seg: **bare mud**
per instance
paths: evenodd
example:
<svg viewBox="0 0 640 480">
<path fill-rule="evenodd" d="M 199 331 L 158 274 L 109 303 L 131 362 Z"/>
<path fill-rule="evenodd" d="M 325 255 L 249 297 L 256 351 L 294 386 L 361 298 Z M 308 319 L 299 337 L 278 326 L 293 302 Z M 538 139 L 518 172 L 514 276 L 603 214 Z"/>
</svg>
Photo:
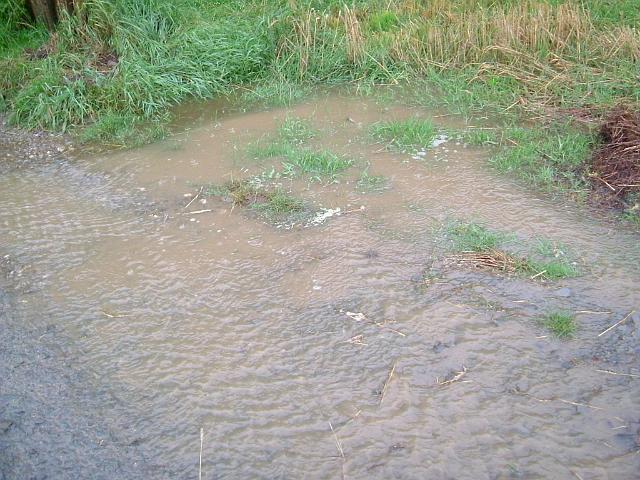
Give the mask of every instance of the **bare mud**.
<svg viewBox="0 0 640 480">
<path fill-rule="evenodd" d="M 276 478 L 567 479 L 636 478 L 640 469 L 640 243 L 637 236 L 576 205 L 560 203 L 486 169 L 487 150 L 471 148 L 451 139 L 422 153 L 389 151 L 369 138 L 366 128 L 375 121 L 411 117 L 433 118 L 442 130 L 464 126 L 461 120 L 421 110 L 332 95 L 293 108 L 219 115 L 190 113 L 190 129 L 163 142 L 132 151 L 78 157 L 55 164 L 7 171 L 0 178 L 0 253 L 7 256 L 3 289 L 0 413 L 0 470 L 5 478 Z M 454 267 L 442 261 L 446 247 L 441 228 L 449 219 L 479 220 L 492 228 L 513 233 L 523 245 L 544 238 L 572 250 L 580 276 L 555 282 Z M 334 181 L 276 175 L 282 160 L 257 161 L 247 154 L 246 145 L 273 134 L 288 115 L 307 119 L 318 133 L 308 144 L 350 157 L 354 165 Z M 202 186 L 258 176 L 302 198 L 312 211 L 341 210 L 315 225 L 297 224 L 282 228 L 216 197 L 200 194 Z M 579 328 L 571 340 L 556 339 L 538 321 L 546 312 L 560 309 L 575 314 Z M 386 178 L 385 188 L 370 193 L 357 186 L 363 170 Z"/>
<path fill-rule="evenodd" d="M 0 114 L 0 166 L 0 175 L 10 170 L 51 163 L 75 155 L 76 148 L 72 140 L 69 136 L 41 131 L 36 132 L 23 130 L 9 126 L 5 118 Z"/>
</svg>

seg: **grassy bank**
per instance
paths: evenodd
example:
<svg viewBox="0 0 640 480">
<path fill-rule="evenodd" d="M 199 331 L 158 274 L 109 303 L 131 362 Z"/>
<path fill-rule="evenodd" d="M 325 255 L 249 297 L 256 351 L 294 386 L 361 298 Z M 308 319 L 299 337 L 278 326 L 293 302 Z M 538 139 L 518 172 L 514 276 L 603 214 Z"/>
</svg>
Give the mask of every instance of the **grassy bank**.
<svg viewBox="0 0 640 480">
<path fill-rule="evenodd" d="M 76 16 L 63 18 L 54 34 L 23 24 L 17 0 L 9 0 L 5 7 L 7 20 L 0 28 L 0 107 L 8 113 L 10 121 L 19 126 L 76 132 L 84 138 L 122 146 L 148 141 L 163 134 L 170 107 L 190 98 L 208 98 L 233 92 L 239 85 L 249 89 L 244 100 L 286 104 L 303 98 L 316 85 L 353 85 L 366 94 L 374 84 L 408 85 L 414 103 L 445 108 L 468 117 L 489 114 L 506 128 L 496 132 L 497 138 L 475 138 L 476 142 L 495 142 L 516 147 L 501 152 L 494 162 L 499 169 L 515 171 L 543 186 L 560 183 L 578 191 L 586 185 L 584 164 L 594 140 L 589 130 L 573 122 L 555 121 L 551 130 L 535 127 L 560 118 L 596 115 L 619 103 L 640 104 L 639 64 L 640 58 L 640 4 L 634 0 L 483 0 L 433 1 L 401 0 L 341 2 L 332 0 L 260 1 L 85 0 Z M 511 128 L 525 118 L 533 128 Z"/>
</svg>

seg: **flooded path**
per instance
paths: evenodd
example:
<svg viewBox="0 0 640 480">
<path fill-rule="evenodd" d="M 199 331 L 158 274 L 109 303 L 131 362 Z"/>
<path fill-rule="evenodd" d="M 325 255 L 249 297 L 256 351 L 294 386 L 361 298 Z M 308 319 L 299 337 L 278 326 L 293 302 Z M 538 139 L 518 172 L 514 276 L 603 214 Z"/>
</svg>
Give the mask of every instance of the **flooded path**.
<svg viewBox="0 0 640 480">
<path fill-rule="evenodd" d="M 603 336 L 598 334 L 640 307 L 640 243 L 637 236 L 572 204 L 563 205 L 486 169 L 487 150 L 470 148 L 453 139 L 420 155 L 389 151 L 367 137 L 367 126 L 379 120 L 433 116 L 431 112 L 331 95 L 290 109 L 221 114 L 165 141 L 132 151 L 89 156 L 5 172 L 0 179 L 0 253 L 4 258 L 4 344 L 23 345 L 9 339 L 35 331 L 39 342 L 21 352 L 4 352 L 6 376 L 0 381 L 0 466 L 5 478 L 198 478 L 202 455 L 202 478 L 371 478 L 484 479 L 531 478 L 632 479 L 640 472 L 640 316 L 636 313 Z M 450 218 L 478 221 L 532 243 L 543 237 L 574 251 L 581 275 L 552 283 L 444 265 L 442 227 Z M 245 147 L 274 133 L 288 116 L 307 120 L 318 133 L 309 143 L 352 158 L 353 166 L 333 182 L 273 175 L 280 160 L 254 161 Z M 342 209 L 319 226 L 278 228 L 249 211 L 202 193 L 201 186 L 254 176 L 269 171 L 282 188 L 304 199 L 311 209 Z M 564 341 L 552 337 L 537 319 L 554 308 L 574 312 L 579 326 L 574 338 Z M 357 187 L 363 171 L 385 178 L 385 188 L 371 193 Z M 443 129 L 464 126 L 460 120 L 439 116 L 433 120 Z M 60 389 L 57 396 L 38 398 L 47 389 L 38 372 Z M 20 376 L 34 378 L 29 394 L 19 391 Z M 20 358 L 42 358 L 21 374 Z M 52 405 L 39 424 L 32 414 Z"/>
</svg>

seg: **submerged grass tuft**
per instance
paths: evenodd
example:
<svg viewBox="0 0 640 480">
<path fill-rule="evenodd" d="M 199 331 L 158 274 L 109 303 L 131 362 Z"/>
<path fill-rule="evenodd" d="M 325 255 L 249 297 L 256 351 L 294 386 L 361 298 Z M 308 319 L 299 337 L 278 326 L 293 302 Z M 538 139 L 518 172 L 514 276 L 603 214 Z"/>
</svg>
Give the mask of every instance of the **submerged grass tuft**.
<svg viewBox="0 0 640 480">
<path fill-rule="evenodd" d="M 567 312 L 557 311 L 559 312 L 552 312 L 547 314 L 542 320 L 543 325 L 559 338 L 569 338 L 573 336 L 578 328 L 574 316 Z"/>
<path fill-rule="evenodd" d="M 452 240 L 454 249 L 458 251 L 479 252 L 485 252 L 491 250 L 496 249 L 509 237 L 504 234 L 493 231 L 478 223 L 465 223 L 455 222 L 447 227 L 448 237 Z"/>
<path fill-rule="evenodd" d="M 253 205 L 253 208 L 266 214 L 271 217 L 281 217 L 302 212 L 304 211 L 304 205 L 303 201 L 287 193 L 281 189 L 277 189 L 267 193 L 265 202 L 258 202 Z"/>
<path fill-rule="evenodd" d="M 539 276 L 552 280 L 556 280 L 578 276 L 578 271 L 576 267 L 564 259 L 545 261 L 540 261 L 529 258 L 522 264 L 522 270 L 527 273 L 532 275 Z"/>
<path fill-rule="evenodd" d="M 525 128 L 508 128 L 504 130 L 500 141 L 501 147 L 497 154 L 490 159 L 490 163 L 500 171 L 514 173 L 524 180 L 549 191 L 558 190 L 566 190 L 576 193 L 585 192 L 588 184 L 585 179 L 585 161 L 589 156 L 594 140 L 593 135 L 580 131 L 569 125 L 557 125 L 546 128 L 539 127 Z"/>
<path fill-rule="evenodd" d="M 247 180 L 235 180 L 221 186 L 212 185 L 207 188 L 206 192 L 208 195 L 221 197 L 233 203 L 234 207 L 239 206 L 252 209 L 259 213 L 265 218 L 272 222 L 277 223 L 289 221 L 294 219 L 298 216 L 305 213 L 305 206 L 302 200 L 291 195 L 280 188 L 268 189 L 253 183 Z"/>
<path fill-rule="evenodd" d="M 300 173 L 307 174 L 318 180 L 324 177 L 332 178 L 352 165 L 352 160 L 335 154 L 331 151 L 322 149 L 318 150 L 304 146 L 305 142 L 314 137 L 316 133 L 307 121 L 294 117 L 288 117 L 278 128 L 276 137 L 269 140 L 260 142 L 249 146 L 247 151 L 253 158 L 264 159 L 282 157 L 282 175 L 291 176 Z"/>
<path fill-rule="evenodd" d="M 369 131 L 373 138 L 386 143 L 390 146 L 400 149 L 419 148 L 426 148 L 430 147 L 437 134 L 437 129 L 431 121 L 419 119 L 409 119 L 406 120 L 378 122 L 370 126 Z"/>
<path fill-rule="evenodd" d="M 379 193 L 389 188 L 389 179 L 382 175 L 370 175 L 367 170 L 363 171 L 356 184 L 357 189 L 361 192 L 366 193 Z"/>
<path fill-rule="evenodd" d="M 302 144 L 316 135 L 316 134 L 308 121 L 295 117 L 287 117 L 278 129 L 279 138 L 283 141 L 292 144 Z"/>
<path fill-rule="evenodd" d="M 259 141 L 248 145 L 246 149 L 247 154 L 253 158 L 260 160 L 286 156 L 294 148 L 289 144 L 287 142 L 274 140 L 266 143 Z"/>
<path fill-rule="evenodd" d="M 317 177 L 334 177 L 339 173 L 351 166 L 352 162 L 351 160 L 341 157 L 327 150 L 315 150 L 304 148 L 299 149 L 293 149 L 288 152 L 286 156 L 287 160 L 283 165 L 285 170 L 298 168 L 301 172 Z"/>
<path fill-rule="evenodd" d="M 163 138 L 168 134 L 165 125 L 166 117 L 161 117 L 149 119 L 128 114 L 114 114 L 103 115 L 99 120 L 82 131 L 80 138 L 82 142 L 93 143 L 98 143 L 112 147 L 131 147 L 140 146 Z"/>
<path fill-rule="evenodd" d="M 462 132 L 456 132 L 459 136 L 461 140 L 470 145 L 477 146 L 487 146 L 498 145 L 498 135 L 495 129 L 469 129 Z"/>
<path fill-rule="evenodd" d="M 278 107 L 288 107 L 295 104 L 308 97 L 311 93 L 311 89 L 309 86 L 285 80 L 274 80 L 256 86 L 248 90 L 242 95 L 241 100 L 249 104 L 257 104 L 265 106 Z"/>
</svg>

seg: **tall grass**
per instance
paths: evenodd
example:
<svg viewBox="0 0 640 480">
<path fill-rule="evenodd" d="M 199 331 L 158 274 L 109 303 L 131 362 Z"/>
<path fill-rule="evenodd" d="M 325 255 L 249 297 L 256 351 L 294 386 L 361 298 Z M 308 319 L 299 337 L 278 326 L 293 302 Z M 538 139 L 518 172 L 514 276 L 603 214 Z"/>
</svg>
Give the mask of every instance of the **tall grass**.
<svg viewBox="0 0 640 480">
<path fill-rule="evenodd" d="M 197 18 L 195 9 L 179 2 L 119 0 L 108 2 L 104 0 L 87 0 L 81 4 L 81 10 L 76 16 L 63 18 L 54 37 L 56 43 L 55 50 L 45 61 L 33 66 L 32 78 L 9 99 L 13 121 L 23 126 L 60 130 L 90 122 L 101 116 L 118 114 L 142 118 L 151 118 L 188 97 L 206 98 L 229 92 L 235 85 L 255 81 L 274 53 L 265 24 L 253 18 L 217 18 L 213 21 L 204 22 Z M 117 59 L 117 65 L 107 68 L 100 64 L 100 57 L 108 53 Z M 17 79 L 15 74 L 2 79 L 7 83 Z"/>
<path fill-rule="evenodd" d="M 459 109 L 477 110 L 493 104 L 512 111 L 554 105 L 610 104 L 623 99 L 640 102 L 640 87 L 637 81 L 637 63 L 640 59 L 640 31 L 633 19 L 640 19 L 640 2 L 621 0 L 611 9 L 611 0 L 585 0 L 581 2 L 557 0 L 466 0 L 452 1 L 384 0 L 345 2 L 330 0 L 273 1 L 243 0 L 220 2 L 175 0 L 84 0 L 77 16 L 63 18 L 56 33 L 48 40 L 49 57 L 34 61 L 19 56 L 19 47 L 44 36 L 42 30 L 20 29 L 15 12 L 6 17 L 15 19 L 0 27 L 0 86 L 12 120 L 22 126 L 64 130 L 90 124 L 100 131 L 102 117 L 126 116 L 130 125 L 141 125 L 188 97 L 205 98 L 227 93 L 239 85 L 250 85 L 255 99 L 275 99 L 285 104 L 300 98 L 309 84 L 396 83 L 409 79 L 427 84 L 422 101 L 438 98 Z M 103 132 L 94 132 L 98 137 L 107 136 L 114 126 L 107 121 Z M 110 55 L 117 60 L 115 65 L 105 65 L 102 60 Z M 12 9 L 18 5 L 17 0 L 7 0 Z M 17 40 L 7 41 L 9 31 Z"/>
</svg>

